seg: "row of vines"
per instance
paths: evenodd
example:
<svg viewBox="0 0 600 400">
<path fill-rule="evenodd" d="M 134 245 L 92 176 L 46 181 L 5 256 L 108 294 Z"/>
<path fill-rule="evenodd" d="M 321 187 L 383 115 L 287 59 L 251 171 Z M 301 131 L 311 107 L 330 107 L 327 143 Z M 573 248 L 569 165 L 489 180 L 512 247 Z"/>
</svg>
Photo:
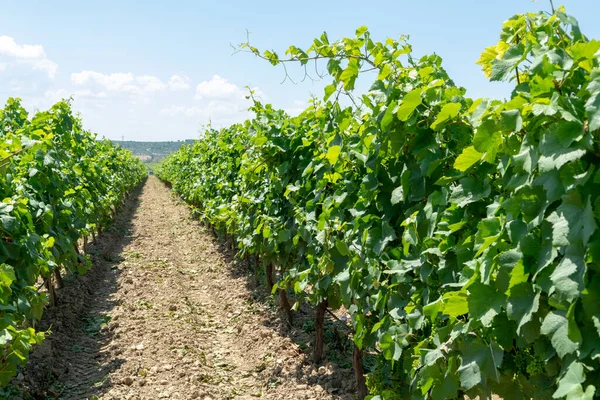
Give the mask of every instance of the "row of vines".
<svg viewBox="0 0 600 400">
<path fill-rule="evenodd" d="M 18 99 L 11 98 L 0 112 L 0 344 L 0 386 L 5 386 L 17 371 L 17 367 L 26 363 L 30 349 L 44 339 L 45 332 L 36 330 L 36 322 L 40 319 L 47 304 L 56 302 L 55 287 L 62 285 L 61 271 L 82 274 L 90 267 L 90 262 L 81 247 L 86 247 L 89 235 L 94 237 L 111 221 L 118 206 L 128 193 L 146 177 L 147 169 L 131 153 L 114 146 L 108 141 L 97 141 L 95 135 L 83 129 L 79 118 L 73 114 L 69 101 L 61 101 L 47 111 L 37 112 L 31 118 Z"/>
<path fill-rule="evenodd" d="M 196 145 L 184 147 L 163 162 L 157 174 L 200 213 L 202 220 L 233 242 L 241 258 L 254 259 L 265 268 L 268 284 L 291 320 L 298 304 L 304 301 L 316 306 L 314 361 L 322 358 L 322 318 L 327 308 L 347 310 L 353 318 L 354 366 L 359 395 L 375 399 L 439 399 L 499 395 L 506 399 L 529 398 L 593 399 L 600 385 L 600 41 L 585 38 L 574 19 L 560 8 L 556 12 L 516 15 L 503 24 L 499 43 L 484 50 L 478 62 L 490 80 L 515 83 L 510 100 L 471 99 L 448 76 L 438 55 L 414 58 L 407 38 L 374 42 L 366 28 L 359 28 L 354 37 L 331 42 L 325 33 L 306 50 L 291 46 L 283 59 L 274 51 L 260 51 L 246 42 L 241 48 L 276 65 L 324 63 L 332 80 L 322 99 L 313 99 L 309 107 L 296 118 L 253 99 L 254 119 L 220 130 L 207 129 Z M 354 94 L 356 81 L 375 77 L 367 93 Z M 376 366 L 364 372 L 362 360 L 367 354 L 378 359 Z"/>
</svg>

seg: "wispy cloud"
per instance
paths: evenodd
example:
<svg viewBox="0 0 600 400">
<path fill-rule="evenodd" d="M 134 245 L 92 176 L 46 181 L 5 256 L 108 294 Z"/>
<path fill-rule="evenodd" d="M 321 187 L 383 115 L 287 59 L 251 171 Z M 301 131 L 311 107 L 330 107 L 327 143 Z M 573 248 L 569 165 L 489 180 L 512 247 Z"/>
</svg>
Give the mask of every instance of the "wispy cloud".
<svg viewBox="0 0 600 400">
<path fill-rule="evenodd" d="M 192 104 L 173 104 L 160 110 L 159 115 L 165 117 L 182 117 L 204 123 L 212 122 L 214 125 L 219 127 L 242 121 L 250 117 L 253 114 L 247 110 L 252 102 L 246 98 L 249 93 L 248 89 L 239 86 L 223 77 L 214 74 L 211 79 L 200 82 L 196 87 L 195 94 L 195 102 Z M 256 95 L 264 96 L 263 92 L 258 88 L 252 89 Z"/>
<path fill-rule="evenodd" d="M 236 121 L 241 121 L 245 119 L 250 115 L 247 103 L 246 105 L 219 100 L 217 100 L 208 102 L 208 104 L 199 106 L 190 106 L 172 105 L 169 107 L 164 108 L 159 111 L 159 115 L 171 117 L 178 117 L 195 118 L 207 122 L 209 119 L 214 120 L 222 120 L 227 122 Z"/>
<path fill-rule="evenodd" d="M 50 78 L 54 78 L 58 69 L 58 65 L 47 57 L 42 45 L 17 44 L 13 37 L 7 36 L 0 36 L 0 55 L 6 58 L 8 62 L 2 63 L 3 68 L 0 68 L 0 70 L 4 70 L 11 64 L 25 64 L 30 66 L 36 70 L 41 70 L 47 73 Z"/>
<path fill-rule="evenodd" d="M 235 84 L 230 82 L 226 79 L 218 75 L 214 75 L 210 80 L 199 83 L 196 88 L 196 99 L 200 100 L 205 99 L 211 100 L 214 99 L 243 99 L 250 93 L 246 88 L 241 88 Z"/>
<path fill-rule="evenodd" d="M 97 99 L 106 99 L 108 96 L 106 92 L 93 92 L 88 89 L 83 90 L 69 91 L 66 89 L 59 89 L 57 90 L 47 90 L 45 93 L 45 97 L 51 101 L 54 102 L 58 101 L 62 99 L 72 97 L 76 99 L 84 99 L 88 98 Z"/>
<path fill-rule="evenodd" d="M 85 70 L 71 75 L 71 82 L 76 85 L 82 86 L 87 85 L 97 85 L 110 92 L 123 92 L 133 94 L 143 94 L 156 92 L 166 89 L 167 85 L 158 78 L 150 75 L 135 76 L 131 73 L 116 73 L 106 74 L 94 71 Z"/>
<path fill-rule="evenodd" d="M 292 116 L 296 116 L 308 108 L 309 105 L 308 102 L 301 100 L 296 100 L 293 102 L 293 106 L 288 108 L 284 108 L 284 111 L 288 114 Z"/>
<path fill-rule="evenodd" d="M 107 74 L 95 71 L 85 70 L 80 72 L 71 74 L 71 81 L 74 85 L 83 86 L 96 86 L 107 92 L 115 92 L 126 93 L 132 95 L 145 96 L 150 94 L 164 91 L 168 89 L 175 91 L 185 90 L 190 88 L 190 78 L 180 75 L 173 75 L 166 83 L 156 76 L 148 75 L 135 75 L 132 73 L 122 73 L 120 72 Z"/>
<path fill-rule="evenodd" d="M 190 88 L 191 87 L 190 83 L 190 79 L 186 76 L 178 75 L 173 75 L 169 80 L 168 85 L 170 90 L 176 91 L 179 90 L 186 90 Z"/>
</svg>

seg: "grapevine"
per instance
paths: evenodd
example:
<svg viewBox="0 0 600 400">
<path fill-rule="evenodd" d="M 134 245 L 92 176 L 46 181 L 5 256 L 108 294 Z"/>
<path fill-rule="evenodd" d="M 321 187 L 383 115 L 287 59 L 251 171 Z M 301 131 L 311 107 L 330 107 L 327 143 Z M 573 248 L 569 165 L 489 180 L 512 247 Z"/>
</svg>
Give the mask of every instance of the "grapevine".
<svg viewBox="0 0 600 400">
<path fill-rule="evenodd" d="M 2 199 L 0 207 L 0 344 L 2 351 L 0 355 L 0 386 L 5 386 L 16 373 L 18 366 L 25 364 L 32 347 L 44 341 L 45 333 L 36 329 L 36 322 L 41 318 L 45 306 L 56 301 L 55 286 L 62 285 L 61 270 L 80 275 L 90 267 L 90 262 L 77 243 L 82 238 L 86 244 L 88 235 L 94 234 L 110 222 L 115 211 L 124 198 L 147 174 L 146 168 L 128 152 L 118 148 L 108 141 L 98 141 L 95 135 L 82 128 L 80 119 L 75 116 L 68 101 L 61 101 L 47 111 L 40 111 L 30 117 L 18 99 L 11 98 L 0 112 L 0 195 Z M 41 290 L 40 282 L 45 283 L 46 291 Z"/>
<path fill-rule="evenodd" d="M 325 61 L 331 80 L 322 99 L 315 99 L 297 118 L 253 100 L 255 118 L 219 131 L 207 129 L 202 140 L 175 153 L 162 164 L 157 175 L 196 208 L 202 220 L 232 242 L 242 256 L 252 253 L 267 272 L 270 291 L 295 298 L 294 310 L 302 300 L 318 307 L 344 308 L 351 313 L 356 360 L 366 353 L 378 355 L 377 371 L 390 371 L 401 389 L 376 375 L 369 376 L 370 399 L 391 398 L 389 392 L 408 398 L 439 399 L 499 395 L 505 398 L 546 398 L 593 399 L 600 383 L 600 160 L 600 41 L 586 39 L 574 18 L 558 7 L 554 13 L 516 15 L 503 24 L 500 42 L 484 50 L 478 62 L 491 81 L 509 81 L 515 85 L 509 101 L 472 99 L 449 78 L 437 54 L 415 58 L 406 37 L 376 43 L 365 26 L 358 29 L 354 37 L 331 41 L 325 33 L 305 50 L 292 45 L 282 60 L 275 51 L 261 51 L 247 42 L 240 47 L 274 64 Z M 359 96 L 352 92 L 358 77 L 376 76 L 368 92 Z M 360 395 L 365 389 L 360 362 L 354 363 Z M 339 100 L 349 95 L 351 107 Z M 365 68 L 376 75 L 360 75 Z M 544 361 L 557 368 L 543 368 Z"/>
</svg>

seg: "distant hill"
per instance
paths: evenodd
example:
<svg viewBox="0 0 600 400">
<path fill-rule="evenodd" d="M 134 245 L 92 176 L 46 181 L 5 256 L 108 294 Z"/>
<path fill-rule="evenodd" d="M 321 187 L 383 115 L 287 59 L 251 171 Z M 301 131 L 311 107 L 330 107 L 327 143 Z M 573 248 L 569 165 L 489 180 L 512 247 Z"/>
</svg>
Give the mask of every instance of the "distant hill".
<svg viewBox="0 0 600 400">
<path fill-rule="evenodd" d="M 154 163 L 159 162 L 168 155 L 178 150 L 184 144 L 191 144 L 195 142 L 195 140 L 190 139 L 183 141 L 146 142 L 136 141 L 113 141 L 114 144 L 123 148 L 131 151 L 133 155 L 148 163 Z"/>
</svg>

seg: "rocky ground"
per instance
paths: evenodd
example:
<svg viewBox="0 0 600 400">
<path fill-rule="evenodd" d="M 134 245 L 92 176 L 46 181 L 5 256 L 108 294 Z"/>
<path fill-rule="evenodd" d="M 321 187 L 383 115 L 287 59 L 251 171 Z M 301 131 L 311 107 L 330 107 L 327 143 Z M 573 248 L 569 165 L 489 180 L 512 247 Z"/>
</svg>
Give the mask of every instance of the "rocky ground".
<svg viewBox="0 0 600 400">
<path fill-rule="evenodd" d="M 47 340 L 33 352 L 27 367 L 15 380 L 23 398 L 103 399 L 342 399 L 354 399 L 353 375 L 344 339 L 339 340 L 344 327 L 338 321 L 328 321 L 326 353 L 328 357 L 320 366 L 310 363 L 310 349 L 312 338 L 312 310 L 300 311 L 292 328 L 282 321 L 273 301 L 264 288 L 256 288 L 254 278 L 243 263 L 235 260 L 210 233 L 191 217 L 188 209 L 156 178 L 151 176 L 142 188 L 132 195 L 113 226 L 89 249 L 94 267 L 83 277 L 67 277 L 64 288 L 58 291 L 59 303 L 57 307 L 48 309 L 41 326 L 52 331 Z"/>
</svg>

